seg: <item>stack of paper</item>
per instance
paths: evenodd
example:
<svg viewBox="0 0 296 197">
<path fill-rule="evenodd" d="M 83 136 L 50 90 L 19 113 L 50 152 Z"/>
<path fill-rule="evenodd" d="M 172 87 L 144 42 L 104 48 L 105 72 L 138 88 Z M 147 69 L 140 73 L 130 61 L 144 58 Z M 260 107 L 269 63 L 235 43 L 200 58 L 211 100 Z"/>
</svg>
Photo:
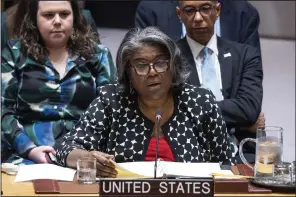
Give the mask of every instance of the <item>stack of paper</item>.
<svg viewBox="0 0 296 197">
<path fill-rule="evenodd" d="M 36 164 L 32 165 L 20 165 L 18 172 L 15 179 L 15 182 L 29 181 L 39 179 L 49 179 L 65 181 L 73 181 L 76 170 L 70 168 L 66 168 L 51 164 Z"/>
<path fill-rule="evenodd" d="M 189 163 L 173 162 L 159 161 L 157 169 L 157 177 L 162 177 L 165 173 L 167 176 L 186 177 L 212 177 L 212 173 L 222 173 L 219 163 Z M 129 178 L 154 177 L 154 166 L 155 162 L 151 161 L 152 162 L 133 162 L 119 163 L 115 163 L 117 171 L 119 172 L 118 177 L 123 178 Z"/>
<path fill-rule="evenodd" d="M 163 177 L 164 173 L 168 176 L 181 177 L 212 177 L 213 173 L 222 175 L 220 176 L 215 176 L 215 178 L 232 178 L 233 173 L 229 170 L 221 170 L 219 163 L 187 163 L 173 162 L 159 161 L 157 169 L 157 177 Z M 32 165 L 21 165 L 15 179 L 15 182 L 28 181 L 39 179 L 49 179 L 65 181 L 73 181 L 76 171 L 76 170 L 70 168 L 66 168 L 51 164 L 36 164 Z M 154 164 L 156 164 L 153 161 L 149 162 L 134 162 L 118 163 L 114 163 L 118 172 L 117 178 L 150 178 L 154 177 Z"/>
</svg>

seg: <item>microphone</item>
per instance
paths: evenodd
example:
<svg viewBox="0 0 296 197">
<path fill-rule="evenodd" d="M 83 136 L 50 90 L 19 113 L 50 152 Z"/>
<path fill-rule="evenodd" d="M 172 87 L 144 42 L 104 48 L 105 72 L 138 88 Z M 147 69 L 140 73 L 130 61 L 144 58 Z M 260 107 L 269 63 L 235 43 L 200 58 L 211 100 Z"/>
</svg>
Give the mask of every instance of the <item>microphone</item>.
<svg viewBox="0 0 296 197">
<path fill-rule="evenodd" d="M 161 111 L 163 110 L 159 109 L 157 110 L 156 110 L 155 114 L 157 126 L 157 130 L 156 145 L 155 163 L 154 168 L 154 177 L 156 180 L 157 167 L 158 153 L 159 143 L 160 127 L 160 121 L 162 117 L 163 112 Z"/>
</svg>

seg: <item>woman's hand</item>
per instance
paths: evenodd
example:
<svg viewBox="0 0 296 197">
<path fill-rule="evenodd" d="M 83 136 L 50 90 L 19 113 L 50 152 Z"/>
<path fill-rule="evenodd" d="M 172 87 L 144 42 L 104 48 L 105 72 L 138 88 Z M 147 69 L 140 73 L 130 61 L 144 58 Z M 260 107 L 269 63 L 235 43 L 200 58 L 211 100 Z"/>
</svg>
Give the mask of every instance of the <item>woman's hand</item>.
<svg viewBox="0 0 296 197">
<path fill-rule="evenodd" d="M 49 152 L 53 153 L 55 155 L 56 153 L 52 146 L 40 146 L 33 148 L 28 155 L 29 159 L 35 162 L 36 163 L 52 163 L 48 155 Z"/>
<path fill-rule="evenodd" d="M 97 168 L 97 176 L 100 177 L 110 177 L 114 178 L 116 177 L 118 172 L 115 169 L 115 165 L 109 160 L 114 158 L 114 156 L 112 155 L 107 154 L 97 151 L 92 151 L 88 154 L 93 157 L 96 158 L 97 162 L 96 164 Z"/>
</svg>

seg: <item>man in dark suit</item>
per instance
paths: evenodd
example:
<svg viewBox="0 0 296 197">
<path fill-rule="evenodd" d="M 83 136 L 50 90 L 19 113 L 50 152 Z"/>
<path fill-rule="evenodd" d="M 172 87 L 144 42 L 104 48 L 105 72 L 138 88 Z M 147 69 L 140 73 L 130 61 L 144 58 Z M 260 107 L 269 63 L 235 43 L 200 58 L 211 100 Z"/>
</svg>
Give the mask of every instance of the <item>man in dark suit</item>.
<svg viewBox="0 0 296 197">
<path fill-rule="evenodd" d="M 215 96 L 229 131 L 234 132 L 235 138 L 233 139 L 239 141 L 246 137 L 256 137 L 256 127 L 265 125 L 265 120 L 263 115 L 259 116 L 261 109 L 263 93 L 262 83 L 263 75 L 260 52 L 257 49 L 249 45 L 235 42 L 216 36 L 214 29 L 215 23 L 220 13 L 220 4 L 215 1 L 180 1 L 177 11 L 177 15 L 184 25 L 187 33 L 185 37 L 178 41 L 181 51 L 186 58 L 191 72 L 190 77 L 188 82 L 193 85 L 200 86 L 211 89 Z M 254 153 L 254 147 L 248 146 L 245 152 Z M 254 160 L 254 155 L 249 155 L 247 159 L 252 163 Z"/>
<path fill-rule="evenodd" d="M 258 11 L 251 4 L 246 1 L 220 0 L 221 10 L 220 17 L 216 24 L 217 35 L 229 40 L 238 42 L 248 44 L 255 47 L 260 51 L 260 42 L 259 38 L 258 29 L 260 22 Z M 182 31 L 182 24 L 176 14 L 176 8 L 178 5 L 178 1 L 149 1 L 145 0 L 140 2 L 137 8 L 135 18 L 135 26 L 137 27 L 144 28 L 148 26 L 156 26 L 165 33 L 175 40 L 179 39 L 186 33 Z"/>
</svg>

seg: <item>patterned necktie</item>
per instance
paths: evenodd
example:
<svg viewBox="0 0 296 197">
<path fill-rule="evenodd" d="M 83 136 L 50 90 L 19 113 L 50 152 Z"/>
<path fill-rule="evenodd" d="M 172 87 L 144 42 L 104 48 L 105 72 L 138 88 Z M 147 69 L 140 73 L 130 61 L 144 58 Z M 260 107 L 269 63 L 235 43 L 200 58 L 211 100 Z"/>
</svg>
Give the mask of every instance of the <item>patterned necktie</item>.
<svg viewBox="0 0 296 197">
<path fill-rule="evenodd" d="M 202 51 L 203 57 L 202 65 L 201 69 L 202 75 L 202 82 L 201 86 L 204 88 L 207 88 L 211 90 L 215 96 L 216 97 L 216 101 L 218 101 L 222 100 L 222 94 L 220 88 L 220 84 L 216 74 L 215 66 L 213 58 L 213 56 L 209 54 L 211 52 L 209 48 L 205 47 L 204 47 Z"/>
</svg>

